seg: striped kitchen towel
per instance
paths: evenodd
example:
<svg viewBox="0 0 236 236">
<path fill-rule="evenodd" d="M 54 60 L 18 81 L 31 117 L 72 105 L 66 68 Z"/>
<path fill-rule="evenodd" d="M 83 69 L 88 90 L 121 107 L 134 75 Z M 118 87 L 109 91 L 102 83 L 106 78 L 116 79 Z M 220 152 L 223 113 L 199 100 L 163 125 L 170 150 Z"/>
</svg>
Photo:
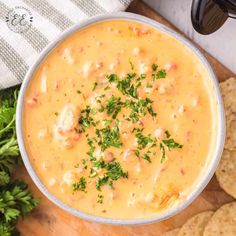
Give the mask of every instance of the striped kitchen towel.
<svg viewBox="0 0 236 236">
<path fill-rule="evenodd" d="M 0 0 L 0 89 L 6 88 L 21 83 L 28 69 L 35 61 L 42 50 L 52 41 L 64 31 L 81 20 L 94 15 L 107 12 L 121 11 L 126 9 L 132 0 Z"/>
</svg>

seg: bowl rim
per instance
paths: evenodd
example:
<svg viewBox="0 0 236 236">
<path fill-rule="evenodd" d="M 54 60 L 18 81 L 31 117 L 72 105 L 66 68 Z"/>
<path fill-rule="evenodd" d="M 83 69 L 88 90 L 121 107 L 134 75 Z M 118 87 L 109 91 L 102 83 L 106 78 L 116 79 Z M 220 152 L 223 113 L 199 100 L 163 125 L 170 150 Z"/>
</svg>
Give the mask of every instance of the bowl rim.
<svg viewBox="0 0 236 236">
<path fill-rule="evenodd" d="M 25 166 L 29 174 L 33 181 L 42 193 L 52 202 L 61 208 L 73 215 L 89 221 L 106 224 L 119 225 L 138 225 L 162 221 L 175 215 L 180 212 L 192 203 L 196 199 L 206 186 L 212 177 L 216 169 L 223 151 L 225 135 L 225 119 L 223 103 L 216 75 L 208 62 L 201 52 L 188 39 L 164 25 L 154 20 L 137 14 L 126 12 L 119 12 L 115 13 L 108 13 L 95 16 L 84 20 L 76 24 L 64 32 L 47 46 L 40 54 L 35 63 L 31 66 L 24 79 L 19 94 L 16 112 L 16 131 L 20 152 Z M 92 24 L 111 20 L 126 20 L 148 25 L 176 39 L 188 48 L 202 63 L 206 69 L 212 82 L 214 92 L 218 108 L 217 110 L 218 124 L 218 130 L 216 142 L 216 147 L 212 157 L 206 170 L 202 177 L 199 180 L 194 189 L 185 201 L 181 202 L 178 206 L 172 207 L 152 217 L 132 219 L 117 219 L 91 215 L 74 208 L 64 203 L 58 199 L 44 186 L 33 167 L 28 156 L 24 143 L 22 126 L 23 104 L 25 91 L 26 91 L 33 74 L 45 57 L 62 41 L 73 33 L 86 27 Z"/>
</svg>

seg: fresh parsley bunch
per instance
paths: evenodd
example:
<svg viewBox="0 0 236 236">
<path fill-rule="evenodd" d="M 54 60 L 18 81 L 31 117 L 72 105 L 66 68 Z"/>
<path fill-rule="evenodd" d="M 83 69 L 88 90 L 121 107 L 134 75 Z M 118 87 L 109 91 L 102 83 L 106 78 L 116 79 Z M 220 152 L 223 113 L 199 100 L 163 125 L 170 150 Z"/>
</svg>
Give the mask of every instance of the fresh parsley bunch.
<svg viewBox="0 0 236 236">
<path fill-rule="evenodd" d="M 11 176 L 13 172 L 17 165 L 21 162 L 19 150 L 16 137 L 15 118 L 18 88 L 11 88 L 0 92 L 0 236 L 11 236 L 20 235 L 16 228 L 16 223 L 19 217 L 23 216 L 30 212 L 34 208 L 35 208 L 38 202 L 32 195 L 29 191 L 26 184 L 24 182 L 16 181 L 11 181 Z"/>
</svg>

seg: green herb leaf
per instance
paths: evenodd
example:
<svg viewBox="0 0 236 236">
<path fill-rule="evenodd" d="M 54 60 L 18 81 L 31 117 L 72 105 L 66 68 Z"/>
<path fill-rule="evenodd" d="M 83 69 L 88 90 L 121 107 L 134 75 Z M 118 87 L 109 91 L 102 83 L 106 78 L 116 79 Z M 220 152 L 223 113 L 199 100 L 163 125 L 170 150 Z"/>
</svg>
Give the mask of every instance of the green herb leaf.
<svg viewBox="0 0 236 236">
<path fill-rule="evenodd" d="M 152 74 L 152 77 L 153 81 L 157 79 L 161 79 L 165 78 L 167 74 L 165 70 L 163 69 L 161 70 L 160 70 L 157 72 Z"/>
<path fill-rule="evenodd" d="M 11 172 L 15 169 L 16 165 L 20 163 L 19 150 L 16 138 L 15 121 L 15 115 L 18 89 L 14 88 L 4 90 L 0 91 L 0 236 L 10 236 L 17 235 L 16 224 L 19 217 L 25 215 L 31 211 L 39 203 L 32 195 L 28 190 L 26 184 L 22 182 L 10 182 L 10 176 Z"/>
<path fill-rule="evenodd" d="M 0 171 L 0 186 L 2 186 L 7 185 L 10 181 L 10 177 L 8 173 L 4 171 Z"/>
<path fill-rule="evenodd" d="M 170 136 L 171 136 L 169 132 L 170 131 L 165 131 L 165 134 L 168 139 Z"/>
<path fill-rule="evenodd" d="M 162 153 L 161 162 L 162 164 L 167 158 L 165 152 L 165 148 L 161 142 L 160 145 L 160 149 Z"/>
<path fill-rule="evenodd" d="M 150 163 L 151 163 L 151 159 L 150 156 L 146 153 L 141 156 L 144 160 L 146 160 Z"/>
<path fill-rule="evenodd" d="M 157 70 L 158 66 L 157 64 L 153 64 L 152 66 L 152 70 L 155 71 Z"/>
<path fill-rule="evenodd" d="M 0 212 L 4 213 L 4 218 L 6 222 L 14 221 L 21 215 L 25 215 L 31 211 L 38 204 L 38 200 L 34 199 L 30 192 L 27 190 L 27 186 L 25 183 L 21 182 L 14 182 L 7 186 L 7 188 L 1 190 L 0 197 Z"/>
<path fill-rule="evenodd" d="M 128 172 L 124 172 L 119 162 L 117 162 L 113 161 L 113 162 L 108 163 L 105 168 L 107 171 L 106 175 L 113 180 L 117 180 L 122 177 L 123 178 L 128 178 Z"/>
<path fill-rule="evenodd" d="M 102 176 L 104 177 L 99 177 L 96 181 L 96 189 L 100 191 L 101 191 L 101 186 L 102 186 L 108 183 L 109 179 L 109 177 L 107 176 Z"/>
<path fill-rule="evenodd" d="M 131 67 L 132 71 L 134 69 L 134 65 L 130 59 L 129 58 L 129 63 Z"/>
<path fill-rule="evenodd" d="M 82 159 L 81 162 L 82 164 L 84 169 L 87 169 L 87 163 L 85 159 Z"/>
<path fill-rule="evenodd" d="M 135 134 L 136 139 L 137 137 L 138 149 L 142 150 L 142 149 L 146 148 L 147 145 L 154 142 L 154 138 L 153 140 L 150 136 L 145 136 L 142 134 L 142 130 L 138 129 L 136 129 L 134 130 Z"/>
<path fill-rule="evenodd" d="M 121 109 L 124 105 L 124 103 L 122 102 L 120 97 L 118 98 L 112 95 L 107 101 L 105 105 L 105 109 L 107 113 L 107 115 L 112 115 L 112 118 L 115 119 L 116 119 L 116 118 L 118 114 L 121 110 Z"/>
<path fill-rule="evenodd" d="M 93 112 L 94 111 L 90 108 L 92 107 L 86 106 L 87 107 L 80 112 L 83 114 L 85 114 L 85 116 L 81 115 L 79 119 L 79 124 L 80 124 L 85 128 L 91 127 L 89 126 L 91 125 L 95 126 L 96 124 L 95 125 L 94 120 L 91 115 Z"/>
<path fill-rule="evenodd" d="M 140 151 L 136 149 L 135 148 L 134 152 L 137 157 L 141 156 L 140 155 Z"/>
<path fill-rule="evenodd" d="M 93 85 L 93 87 L 92 91 L 96 91 L 95 90 L 98 84 L 96 81 Z"/>
<path fill-rule="evenodd" d="M 111 75 L 106 75 L 106 77 L 110 83 L 114 82 L 118 82 L 119 81 L 119 77 L 115 74 L 109 74 Z"/>
<path fill-rule="evenodd" d="M 115 122 L 114 128 L 112 129 L 108 126 L 104 128 L 100 129 L 96 129 L 96 134 L 98 138 L 99 139 L 98 144 L 101 148 L 102 151 L 104 151 L 108 148 L 112 146 L 115 147 L 120 148 L 122 145 L 122 143 L 120 139 L 120 135 L 118 125 L 119 125 L 119 121 L 117 119 Z"/>
<path fill-rule="evenodd" d="M 88 144 L 90 148 L 88 152 L 87 153 L 90 158 L 90 162 L 91 161 L 97 160 L 96 159 L 93 154 L 95 150 L 95 147 L 92 139 L 88 138 L 87 139 L 87 144 Z"/>
<path fill-rule="evenodd" d="M 79 181 L 72 184 L 73 191 L 79 191 L 77 190 L 81 191 L 86 192 L 86 179 L 84 177 L 80 177 Z"/>
<path fill-rule="evenodd" d="M 113 188 L 113 181 L 116 181 L 121 178 L 128 178 L 128 172 L 124 172 L 119 162 L 113 161 L 111 162 L 104 165 L 106 166 L 103 167 L 106 171 L 103 177 L 99 177 L 96 181 L 96 186 L 97 190 L 101 191 L 101 186 L 108 184 Z"/>
<path fill-rule="evenodd" d="M 18 231 L 15 227 L 13 223 L 7 223 L 2 220 L 0 222 L 0 235 L 3 236 L 19 236 L 19 232 Z"/>
<path fill-rule="evenodd" d="M 89 177 L 92 178 L 96 177 L 97 175 L 97 171 L 93 168 L 90 169 Z"/>
<path fill-rule="evenodd" d="M 136 123 L 139 119 L 141 115 L 146 115 L 148 112 L 152 117 L 156 116 L 156 114 L 153 110 L 152 105 L 153 101 L 152 101 L 148 98 L 144 98 L 146 99 L 140 99 L 135 101 L 131 100 L 126 102 L 126 106 L 128 106 L 132 110 L 129 116 L 130 120 L 134 123 Z"/>
<path fill-rule="evenodd" d="M 159 79 L 165 78 L 167 73 L 166 72 L 164 69 L 159 71 L 158 71 L 156 75 L 156 78 Z"/>
<path fill-rule="evenodd" d="M 184 146 L 176 142 L 175 141 L 173 138 L 169 138 L 171 139 L 162 140 L 162 141 L 168 148 L 169 149 L 181 148 Z"/>
<path fill-rule="evenodd" d="M 98 194 L 97 201 L 97 203 L 102 204 L 103 202 L 104 196 L 100 194 Z"/>
<path fill-rule="evenodd" d="M 172 149 L 178 148 L 182 148 L 184 146 L 178 143 L 172 138 L 171 137 L 170 133 L 167 131 L 165 131 L 165 132 L 167 139 L 163 139 L 162 142 L 166 145 L 169 150 Z"/>
</svg>

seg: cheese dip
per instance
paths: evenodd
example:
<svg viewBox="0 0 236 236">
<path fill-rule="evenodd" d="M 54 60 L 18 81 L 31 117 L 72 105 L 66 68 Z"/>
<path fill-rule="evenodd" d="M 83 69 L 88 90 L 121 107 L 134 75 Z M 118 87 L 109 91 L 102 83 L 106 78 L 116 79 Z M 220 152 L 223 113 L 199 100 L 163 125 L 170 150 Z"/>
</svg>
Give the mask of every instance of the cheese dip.
<svg viewBox="0 0 236 236">
<path fill-rule="evenodd" d="M 47 55 L 34 74 L 25 94 L 23 108 L 23 129 L 24 143 L 31 162 L 37 174 L 47 189 L 62 202 L 83 212 L 94 215 L 117 219 L 130 219 L 152 217 L 175 206 L 188 197 L 211 159 L 216 136 L 215 106 L 209 74 L 199 59 L 184 45 L 174 38 L 147 25 L 125 20 L 108 20 L 88 26 L 74 33 L 61 42 Z"/>
</svg>

